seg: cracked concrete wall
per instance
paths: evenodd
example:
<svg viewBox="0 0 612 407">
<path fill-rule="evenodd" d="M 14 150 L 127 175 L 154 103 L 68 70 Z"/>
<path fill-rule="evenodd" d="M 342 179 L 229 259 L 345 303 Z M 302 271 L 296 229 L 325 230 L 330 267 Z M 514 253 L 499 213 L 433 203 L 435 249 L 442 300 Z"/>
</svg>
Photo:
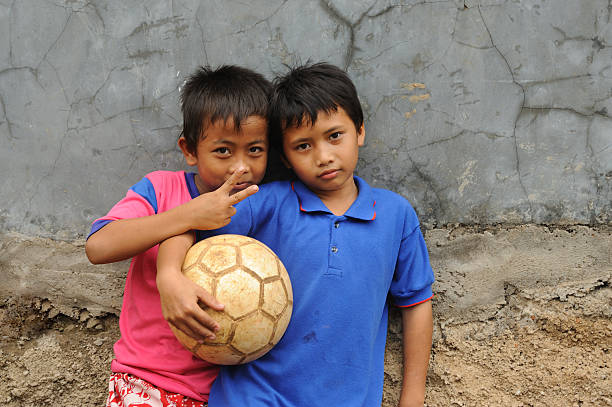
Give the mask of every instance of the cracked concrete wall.
<svg viewBox="0 0 612 407">
<path fill-rule="evenodd" d="M 236 63 L 253 68 L 271 78 L 288 64 L 309 60 L 325 60 L 346 68 L 358 87 L 366 115 L 366 146 L 362 149 L 358 172 L 375 185 L 390 188 L 409 198 L 426 226 L 454 223 L 569 223 L 606 224 L 612 219 L 612 1 L 608 0 L 460 0 L 439 1 L 355 0 L 254 0 L 249 2 L 178 0 L 109 0 L 0 0 L 0 171 L 3 175 L 0 198 L 0 230 L 68 240 L 84 236 L 92 220 L 106 212 L 143 174 L 154 169 L 183 169 L 182 158 L 175 144 L 180 130 L 179 89 L 186 75 L 202 64 Z"/>
</svg>

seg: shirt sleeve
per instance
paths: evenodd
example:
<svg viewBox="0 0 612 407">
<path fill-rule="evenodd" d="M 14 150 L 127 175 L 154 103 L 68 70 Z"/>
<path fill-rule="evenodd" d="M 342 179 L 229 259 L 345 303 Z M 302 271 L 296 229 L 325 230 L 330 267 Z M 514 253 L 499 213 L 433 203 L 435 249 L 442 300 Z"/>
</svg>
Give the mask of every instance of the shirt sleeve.
<svg viewBox="0 0 612 407">
<path fill-rule="evenodd" d="M 112 207 L 108 214 L 94 221 L 91 228 L 88 238 L 93 234 L 114 220 L 134 218 L 153 215 L 157 213 L 157 201 L 155 189 L 153 185 L 149 179 L 145 177 L 129 189 L 125 197 Z"/>
<path fill-rule="evenodd" d="M 393 280 L 391 284 L 390 292 L 394 305 L 401 307 L 410 307 L 426 301 L 432 298 L 433 294 L 431 287 L 434 281 L 434 275 L 430 264 L 429 257 L 425 241 L 419 226 L 418 221 L 416 221 L 416 227 L 413 222 L 407 222 L 402 239 Z M 416 220 L 416 213 L 413 218 Z M 409 212 L 413 212 L 411 207 Z"/>
</svg>

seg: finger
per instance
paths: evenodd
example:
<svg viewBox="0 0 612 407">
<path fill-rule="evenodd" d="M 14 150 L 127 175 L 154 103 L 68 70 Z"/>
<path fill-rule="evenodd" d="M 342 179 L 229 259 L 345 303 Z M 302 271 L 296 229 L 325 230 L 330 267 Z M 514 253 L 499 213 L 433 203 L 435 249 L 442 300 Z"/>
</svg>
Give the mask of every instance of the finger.
<svg viewBox="0 0 612 407">
<path fill-rule="evenodd" d="M 210 308 L 217 311 L 221 311 L 224 309 L 224 305 L 220 302 L 212 295 L 207 291 L 203 289 L 199 289 L 197 293 L 198 298 L 201 303 Z M 203 310 L 202 312 L 207 315 Z"/>
<path fill-rule="evenodd" d="M 199 336 L 201 338 L 212 340 L 214 340 L 217 332 L 221 329 L 219 325 L 208 313 L 201 309 L 201 312 L 194 313 L 193 318 L 187 322 L 192 330 L 196 332 Z"/>
<path fill-rule="evenodd" d="M 186 322 L 189 326 L 189 327 L 197 336 L 193 337 L 201 343 L 206 340 L 215 340 L 216 338 L 215 330 L 207 325 L 203 325 L 200 321 L 194 318 L 195 319 L 190 319 Z M 210 321 L 214 322 L 210 317 Z"/>
<path fill-rule="evenodd" d="M 232 201 L 232 205 L 237 203 L 241 201 L 258 192 L 259 187 L 256 185 L 252 185 L 247 188 L 241 191 L 237 192 L 230 197 Z"/>
<path fill-rule="evenodd" d="M 242 167 L 241 167 L 237 169 L 236 169 L 220 188 L 221 189 L 229 194 L 234 188 L 234 187 L 238 182 L 239 184 L 240 177 L 246 172 L 246 168 Z"/>
<path fill-rule="evenodd" d="M 188 321 L 190 322 L 181 322 L 171 323 L 174 327 L 193 339 L 201 343 L 204 340 L 209 339 L 212 334 L 214 337 L 214 333 L 198 324 L 193 320 Z"/>
</svg>

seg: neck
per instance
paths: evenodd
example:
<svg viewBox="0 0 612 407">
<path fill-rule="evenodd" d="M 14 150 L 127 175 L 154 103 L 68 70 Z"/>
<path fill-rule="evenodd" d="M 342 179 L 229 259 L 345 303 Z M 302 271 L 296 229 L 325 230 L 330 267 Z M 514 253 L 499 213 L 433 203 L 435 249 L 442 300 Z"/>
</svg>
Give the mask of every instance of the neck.
<svg viewBox="0 0 612 407">
<path fill-rule="evenodd" d="M 350 183 L 337 190 L 327 191 L 317 191 L 316 194 L 333 214 L 337 216 L 343 215 L 350 207 L 357 198 L 358 194 L 358 189 L 353 178 L 351 178 Z"/>
</svg>

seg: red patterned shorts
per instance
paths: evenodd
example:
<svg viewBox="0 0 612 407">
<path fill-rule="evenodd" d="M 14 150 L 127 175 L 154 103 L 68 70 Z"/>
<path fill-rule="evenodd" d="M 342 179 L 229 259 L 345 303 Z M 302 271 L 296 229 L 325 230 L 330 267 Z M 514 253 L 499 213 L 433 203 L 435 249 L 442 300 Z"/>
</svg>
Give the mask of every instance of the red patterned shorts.
<svg viewBox="0 0 612 407">
<path fill-rule="evenodd" d="M 206 407 L 209 403 L 200 401 L 175 393 L 168 392 L 153 385 L 139 378 L 126 373 L 114 373 L 110 375 L 109 386 L 109 395 L 106 403 L 106 407 Z"/>
</svg>

